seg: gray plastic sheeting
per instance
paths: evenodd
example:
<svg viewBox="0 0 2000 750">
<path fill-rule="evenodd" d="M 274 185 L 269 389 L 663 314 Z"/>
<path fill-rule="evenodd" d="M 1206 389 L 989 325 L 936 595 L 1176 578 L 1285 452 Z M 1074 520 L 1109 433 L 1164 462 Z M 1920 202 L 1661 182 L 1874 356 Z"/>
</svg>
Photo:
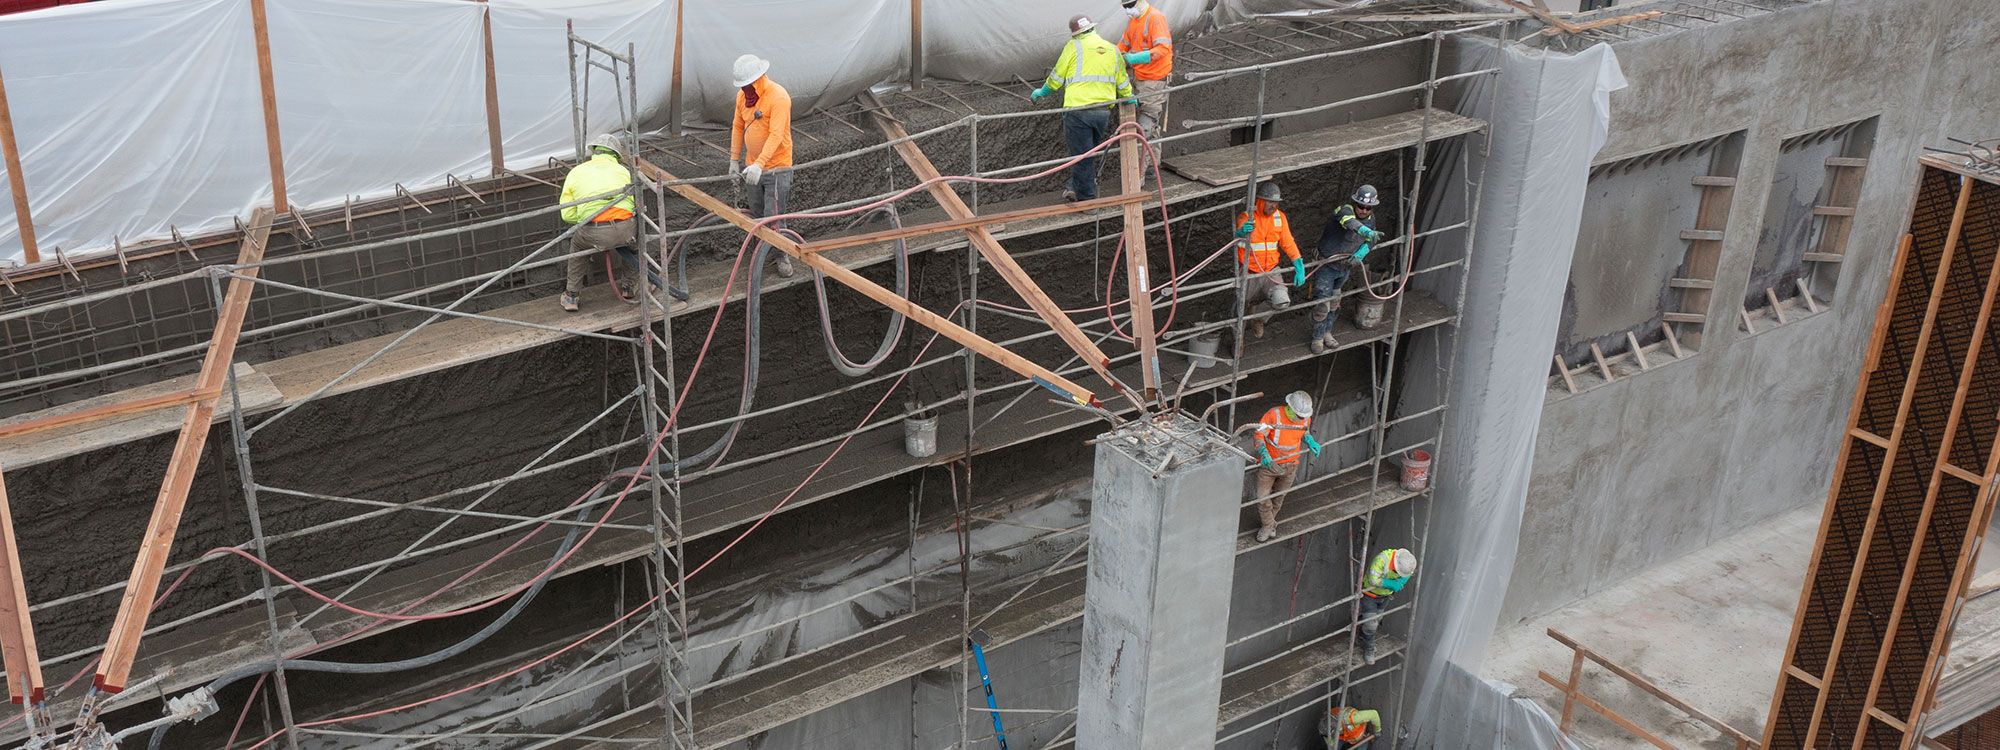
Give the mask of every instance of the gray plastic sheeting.
<svg viewBox="0 0 2000 750">
<path fill-rule="evenodd" d="M 1403 748 L 1574 748 L 1557 736 L 1555 725 L 1536 703 L 1511 696 L 1512 686 L 1478 679 L 1514 566 L 1549 361 L 1583 205 L 1590 159 L 1604 143 L 1609 120 L 1609 93 L 1626 85 L 1612 50 L 1603 44 L 1573 55 L 1508 45 L 1499 52 L 1502 72 L 1495 92 L 1476 87 L 1461 110 L 1477 115 L 1491 100 L 1493 133 L 1477 215 L 1470 280 L 1462 306 L 1457 358 L 1435 481 L 1433 520 L 1423 565 L 1423 602 L 1414 634 L 1415 654 L 1403 725 L 1411 740 Z M 1470 39 L 1462 48 L 1467 70 L 1492 64 L 1493 44 Z M 1467 177 L 1440 168 L 1441 185 Z M 1432 395 L 1413 392 L 1410 398 L 1424 404 Z"/>
</svg>

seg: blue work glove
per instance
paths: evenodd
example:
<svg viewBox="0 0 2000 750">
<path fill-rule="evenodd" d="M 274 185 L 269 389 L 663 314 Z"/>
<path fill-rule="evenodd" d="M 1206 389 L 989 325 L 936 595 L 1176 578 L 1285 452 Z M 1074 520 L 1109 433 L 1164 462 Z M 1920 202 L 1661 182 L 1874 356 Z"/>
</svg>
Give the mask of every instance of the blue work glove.
<svg viewBox="0 0 2000 750">
<path fill-rule="evenodd" d="M 1351 261 L 1357 264 L 1364 260 L 1366 256 L 1371 250 L 1371 245 L 1368 243 L 1363 243 L 1351 257 Z"/>
<path fill-rule="evenodd" d="M 1240 238 L 1248 235 L 1254 230 L 1254 220 L 1247 219 L 1235 230 L 1235 236 Z"/>
<path fill-rule="evenodd" d="M 1320 456 L 1322 447 L 1311 434 L 1306 434 L 1303 438 L 1304 443 L 1314 456 Z"/>
<path fill-rule="evenodd" d="M 1031 101 L 1037 101 L 1050 95 L 1053 92 L 1045 85 L 1035 89 L 1031 94 Z"/>
<path fill-rule="evenodd" d="M 1122 100 L 1121 103 L 1124 104 L 1137 105 L 1139 101 L 1136 95 L 1129 98 Z"/>
<path fill-rule="evenodd" d="M 1128 65 L 1139 65 L 1151 62 L 1152 57 L 1151 50 L 1145 50 L 1136 52 L 1126 53 L 1123 58 Z"/>
<path fill-rule="evenodd" d="M 1381 232 L 1370 227 L 1361 227 L 1363 236 L 1372 243 L 1380 241 L 1384 234 Z"/>
<path fill-rule="evenodd" d="M 1293 258 L 1292 262 L 1295 274 L 1294 279 L 1294 286 L 1303 286 L 1306 282 L 1306 275 L 1304 265 L 1302 259 L 1297 258 Z"/>
<path fill-rule="evenodd" d="M 1260 465 L 1268 468 L 1273 466 L 1273 461 L 1266 448 L 1261 445 L 1258 449 L 1258 454 L 1260 457 Z"/>
</svg>

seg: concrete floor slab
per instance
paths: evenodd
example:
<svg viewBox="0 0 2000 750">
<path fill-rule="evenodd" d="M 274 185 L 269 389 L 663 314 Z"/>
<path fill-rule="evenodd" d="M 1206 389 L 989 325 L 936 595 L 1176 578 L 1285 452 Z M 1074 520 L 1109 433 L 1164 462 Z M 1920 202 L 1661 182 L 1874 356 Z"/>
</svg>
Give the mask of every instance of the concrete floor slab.
<svg viewBox="0 0 2000 750">
<path fill-rule="evenodd" d="M 1689 555 L 1663 564 L 1548 614 L 1536 617 L 1497 634 L 1483 677 L 1507 681 L 1559 718 L 1562 694 L 1537 678 L 1537 670 L 1566 677 L 1572 652 L 1546 635 L 1550 627 L 1649 679 L 1673 695 L 1747 733 L 1758 735 L 1763 727 L 1823 509 L 1814 504 L 1783 513 Z M 1585 664 L 1582 692 L 1681 748 L 1734 748 L 1717 731 L 1692 719 L 1601 668 Z M 1579 706 L 1571 734 L 1595 750 L 1651 747 L 1648 743 Z"/>
</svg>

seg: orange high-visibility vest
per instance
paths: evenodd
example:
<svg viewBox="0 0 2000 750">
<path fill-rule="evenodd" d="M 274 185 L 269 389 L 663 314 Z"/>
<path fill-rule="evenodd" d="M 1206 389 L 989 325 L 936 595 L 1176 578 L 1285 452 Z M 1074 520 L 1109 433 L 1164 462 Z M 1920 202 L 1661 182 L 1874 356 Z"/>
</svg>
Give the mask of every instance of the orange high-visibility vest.
<svg viewBox="0 0 2000 750">
<path fill-rule="evenodd" d="M 1287 465 L 1296 463 L 1303 452 L 1303 440 L 1309 427 L 1309 420 L 1305 418 L 1288 419 L 1289 411 L 1280 405 L 1266 412 L 1257 431 L 1262 445 L 1270 456 L 1274 465 Z"/>
<path fill-rule="evenodd" d="M 1131 67 L 1135 80 L 1165 80 L 1171 72 L 1173 51 L 1171 31 L 1163 13 L 1149 5 L 1148 9 L 1138 18 L 1129 21 L 1118 47 L 1124 53 L 1152 50 L 1152 56 L 1149 62 Z"/>
<path fill-rule="evenodd" d="M 1280 261 L 1280 256 L 1298 260 L 1301 256 L 1282 211 L 1274 209 L 1269 215 L 1259 212 L 1254 215 L 1254 224 L 1251 233 L 1244 239 L 1247 246 L 1239 245 L 1236 256 L 1250 274 L 1263 273 L 1276 267 Z M 1238 226 L 1252 216 L 1239 213 L 1236 220 Z"/>
</svg>

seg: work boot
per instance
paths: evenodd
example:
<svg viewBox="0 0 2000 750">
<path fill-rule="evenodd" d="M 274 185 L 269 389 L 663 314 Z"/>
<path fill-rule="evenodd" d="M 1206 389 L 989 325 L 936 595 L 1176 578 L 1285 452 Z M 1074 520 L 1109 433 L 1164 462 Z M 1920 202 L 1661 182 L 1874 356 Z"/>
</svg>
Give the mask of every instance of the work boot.
<svg viewBox="0 0 2000 750">
<path fill-rule="evenodd" d="M 1260 543 L 1269 541 L 1274 538 L 1277 534 L 1275 526 L 1261 526 L 1255 536 L 1255 540 Z"/>
<path fill-rule="evenodd" d="M 793 264 L 792 259 L 789 255 L 779 254 L 776 260 L 776 270 L 779 275 L 784 278 L 792 278 L 795 274 L 795 270 Z"/>
<path fill-rule="evenodd" d="M 1074 202 L 1078 201 L 1077 193 L 1073 190 L 1066 188 L 1062 191 L 1061 197 L 1064 202 Z"/>
<path fill-rule="evenodd" d="M 1320 355 L 1325 353 L 1327 349 L 1326 343 L 1324 338 L 1316 338 L 1309 342 L 1309 350 L 1312 355 Z"/>
<path fill-rule="evenodd" d="M 627 304 L 632 305 L 638 305 L 640 302 L 638 295 L 634 290 L 632 283 L 628 281 L 618 282 L 616 286 L 621 299 Z"/>
<path fill-rule="evenodd" d="M 1265 321 L 1261 318 L 1254 318 L 1247 322 L 1248 331 L 1253 338 L 1260 339 L 1264 338 L 1265 334 Z"/>
<path fill-rule="evenodd" d="M 575 293 L 566 292 L 561 295 L 560 304 L 565 311 L 572 312 L 577 312 L 579 309 L 579 295 Z"/>
<path fill-rule="evenodd" d="M 1337 348 L 1337 341 L 1333 333 L 1329 331 L 1321 337 L 1322 346 L 1329 351 Z"/>
<path fill-rule="evenodd" d="M 1379 655 L 1374 645 L 1370 644 L 1363 649 L 1362 658 L 1367 664 L 1372 666 L 1377 662 Z"/>
</svg>

